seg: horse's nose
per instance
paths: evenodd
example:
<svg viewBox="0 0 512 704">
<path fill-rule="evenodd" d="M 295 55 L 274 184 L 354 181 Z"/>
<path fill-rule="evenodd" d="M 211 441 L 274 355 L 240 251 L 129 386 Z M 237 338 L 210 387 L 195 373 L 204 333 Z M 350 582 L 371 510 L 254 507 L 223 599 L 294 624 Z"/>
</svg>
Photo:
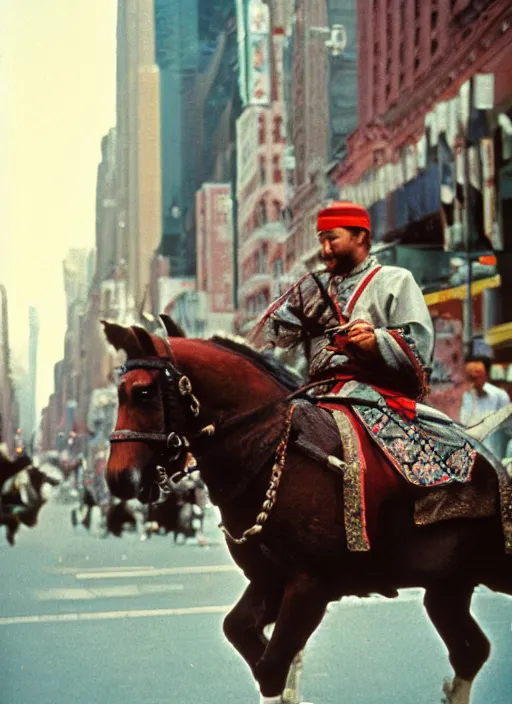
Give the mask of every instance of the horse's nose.
<svg viewBox="0 0 512 704">
<path fill-rule="evenodd" d="M 113 495 L 121 499 L 127 500 L 137 498 L 141 491 L 141 473 L 139 469 L 135 468 L 129 468 L 119 472 L 112 473 L 107 475 L 107 483 L 110 490 Z"/>
</svg>

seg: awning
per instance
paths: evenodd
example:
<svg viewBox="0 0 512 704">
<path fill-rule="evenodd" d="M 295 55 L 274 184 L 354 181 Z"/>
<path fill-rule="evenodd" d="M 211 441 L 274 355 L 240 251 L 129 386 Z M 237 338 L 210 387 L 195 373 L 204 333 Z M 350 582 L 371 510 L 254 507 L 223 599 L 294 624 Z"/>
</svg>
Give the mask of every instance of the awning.
<svg viewBox="0 0 512 704">
<path fill-rule="evenodd" d="M 450 300 L 464 300 L 467 295 L 467 287 L 465 284 L 460 286 L 441 290 L 426 294 L 424 297 L 428 306 L 433 305 Z M 478 280 L 472 282 L 471 291 L 473 297 L 479 294 L 483 291 L 490 288 L 498 288 L 501 284 L 501 279 L 499 275 Z"/>
<path fill-rule="evenodd" d="M 512 347 L 512 322 L 507 322 L 492 327 L 488 329 L 485 335 L 485 342 L 492 347 Z"/>
</svg>

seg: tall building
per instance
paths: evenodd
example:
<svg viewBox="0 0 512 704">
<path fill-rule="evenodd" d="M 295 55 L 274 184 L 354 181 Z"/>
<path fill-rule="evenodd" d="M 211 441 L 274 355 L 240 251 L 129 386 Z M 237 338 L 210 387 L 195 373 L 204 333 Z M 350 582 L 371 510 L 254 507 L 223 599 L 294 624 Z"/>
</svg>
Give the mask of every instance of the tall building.
<svg viewBox="0 0 512 704">
<path fill-rule="evenodd" d="M 196 195 L 197 249 L 197 298 L 198 316 L 204 319 L 204 333 L 222 330 L 229 332 L 233 331 L 234 309 L 234 293 L 233 276 L 235 259 L 231 199 L 231 183 L 205 183 Z M 202 310 L 203 316 L 198 315 Z"/>
<path fill-rule="evenodd" d="M 160 243 L 162 224 L 160 125 L 160 72 L 155 60 L 155 24 L 153 0 L 119 0 L 118 5 L 117 50 L 116 190 L 117 224 L 117 251 L 126 264 L 128 287 L 134 309 L 137 314 L 146 301 L 146 309 L 150 308 L 149 291 L 152 259 Z"/>
<path fill-rule="evenodd" d="M 238 307 L 237 324 L 240 332 L 245 333 L 278 292 L 284 266 L 284 244 L 286 237 L 286 229 L 281 217 L 286 204 L 285 157 L 286 146 L 284 88 L 284 19 L 282 6 L 277 1 L 266 5 L 256 0 L 250 0 L 245 6 L 245 12 L 238 15 L 241 63 L 240 80 L 242 101 L 246 106 L 237 121 L 237 180 L 236 184 L 237 218 Z"/>
<path fill-rule="evenodd" d="M 233 94 L 232 86 L 236 79 L 236 37 L 234 33 L 235 0 L 155 0 L 156 58 L 161 74 L 160 104 L 161 110 L 162 202 L 162 238 L 160 253 L 169 260 L 170 276 L 181 278 L 195 275 L 195 194 L 203 182 L 212 180 L 216 150 L 213 144 L 216 132 Z"/>
<path fill-rule="evenodd" d="M 101 140 L 101 161 L 98 167 L 96 194 L 96 258 L 95 281 L 101 281 L 110 276 L 121 258 L 121 253 L 117 251 L 116 244 L 117 216 L 116 185 L 116 131 L 113 127 Z"/>
<path fill-rule="evenodd" d="M 13 386 L 9 342 L 9 325 L 7 292 L 4 286 L 0 283 L 0 398 L 0 444 L 5 444 L 7 450 L 11 455 L 14 451 L 14 443 L 15 433 L 18 426 L 18 409 Z"/>
<path fill-rule="evenodd" d="M 325 200 L 334 196 L 334 191 L 327 177 L 330 164 L 346 151 L 346 140 L 357 124 L 357 48 L 358 44 L 356 0 L 321 0 L 313 3 L 306 0 L 296 0 L 294 14 L 288 17 L 284 60 L 288 75 L 285 84 L 288 136 L 287 165 L 289 188 L 288 219 L 290 232 L 285 247 L 285 268 L 292 279 L 313 264 L 319 251 L 314 237 L 316 217 L 319 208 Z M 338 52 L 332 50 L 335 25 L 341 25 L 345 40 Z"/>
</svg>

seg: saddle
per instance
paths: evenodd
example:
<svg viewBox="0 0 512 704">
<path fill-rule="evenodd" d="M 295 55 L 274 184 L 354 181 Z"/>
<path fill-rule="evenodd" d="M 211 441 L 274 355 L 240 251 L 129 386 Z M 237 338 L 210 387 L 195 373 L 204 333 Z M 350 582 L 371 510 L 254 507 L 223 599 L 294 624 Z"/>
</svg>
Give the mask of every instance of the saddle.
<svg viewBox="0 0 512 704">
<path fill-rule="evenodd" d="M 297 448 L 325 466 L 328 470 L 341 473 L 343 480 L 345 526 L 348 550 L 356 552 L 369 551 L 372 542 L 377 536 L 380 510 L 387 501 L 401 496 L 412 503 L 415 525 L 422 526 L 453 518 L 479 518 L 500 515 L 498 481 L 495 470 L 485 462 L 477 467 L 467 482 L 446 484 L 441 486 L 420 486 L 411 483 L 399 473 L 348 406 L 340 404 L 337 410 L 322 408 L 305 399 L 294 402 L 293 427 L 293 443 Z"/>
</svg>

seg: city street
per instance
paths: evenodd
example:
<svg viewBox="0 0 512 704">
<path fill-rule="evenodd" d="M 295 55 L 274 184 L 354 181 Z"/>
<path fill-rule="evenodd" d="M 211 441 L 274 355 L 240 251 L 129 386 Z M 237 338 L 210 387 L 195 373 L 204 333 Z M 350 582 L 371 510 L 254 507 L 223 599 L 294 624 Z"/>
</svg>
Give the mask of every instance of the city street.
<svg viewBox="0 0 512 704">
<path fill-rule="evenodd" d="M 172 704 L 206 702 L 213 704 L 234 704 L 258 702 L 258 696 L 245 664 L 221 635 L 222 618 L 243 589 L 245 580 L 230 560 L 211 512 L 206 533 L 212 544 L 206 547 L 173 545 L 172 538 L 157 536 L 142 542 L 137 535 L 103 539 L 72 527 L 69 518 L 71 505 L 58 504 L 54 498 L 40 513 L 41 523 L 33 530 L 22 529 L 14 549 L 1 540 L 2 588 L 0 615 L 0 701 L 4 704 L 88 704 L 95 702 L 113 704 Z M 446 653 L 436 633 L 422 615 L 421 591 L 410 590 L 393 602 L 375 597 L 364 601 L 353 599 L 331 606 L 327 618 L 308 646 L 305 661 L 304 698 L 317 704 L 430 704 L 441 701 L 441 681 L 450 671 Z M 473 610 L 493 644 L 493 654 L 475 686 L 473 704 L 505 704 L 512 699 L 512 600 L 480 590 L 475 597 Z"/>
</svg>

